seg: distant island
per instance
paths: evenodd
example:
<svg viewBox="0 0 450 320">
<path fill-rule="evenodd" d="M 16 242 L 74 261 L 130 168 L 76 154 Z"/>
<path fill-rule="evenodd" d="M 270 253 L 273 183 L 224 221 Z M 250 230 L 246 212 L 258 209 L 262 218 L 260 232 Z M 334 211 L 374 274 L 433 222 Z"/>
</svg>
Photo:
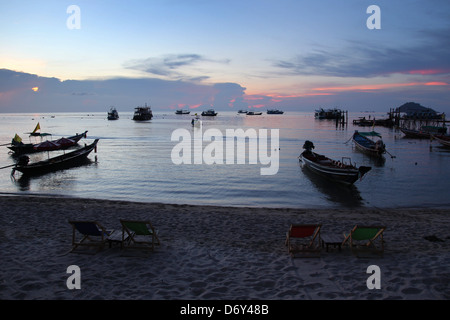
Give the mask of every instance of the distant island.
<svg viewBox="0 0 450 320">
<path fill-rule="evenodd" d="M 419 104 L 419 103 L 412 102 L 408 102 L 398 107 L 396 111 L 400 113 L 405 113 L 405 118 L 414 118 L 421 119 L 419 118 L 434 119 L 439 118 L 442 116 L 440 114 L 431 108 L 425 107 Z"/>
</svg>

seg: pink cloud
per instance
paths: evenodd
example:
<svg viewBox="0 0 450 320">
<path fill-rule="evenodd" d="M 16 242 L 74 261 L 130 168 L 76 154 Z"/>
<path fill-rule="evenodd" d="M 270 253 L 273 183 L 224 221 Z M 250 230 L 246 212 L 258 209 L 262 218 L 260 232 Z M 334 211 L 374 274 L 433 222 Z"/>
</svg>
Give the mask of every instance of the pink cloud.
<svg viewBox="0 0 450 320">
<path fill-rule="evenodd" d="M 450 70 L 448 69 L 422 69 L 418 70 L 410 70 L 402 73 L 413 74 L 428 75 L 441 74 L 445 74 L 450 72 Z"/>
<path fill-rule="evenodd" d="M 336 92 L 353 91 L 370 91 L 386 89 L 415 86 L 420 86 L 427 85 L 425 86 L 436 85 L 449 85 L 444 82 L 411 82 L 409 83 L 394 83 L 382 84 L 364 85 L 346 86 L 338 87 L 340 86 L 334 87 L 313 88 L 313 90 L 320 91 L 332 91 Z"/>
</svg>

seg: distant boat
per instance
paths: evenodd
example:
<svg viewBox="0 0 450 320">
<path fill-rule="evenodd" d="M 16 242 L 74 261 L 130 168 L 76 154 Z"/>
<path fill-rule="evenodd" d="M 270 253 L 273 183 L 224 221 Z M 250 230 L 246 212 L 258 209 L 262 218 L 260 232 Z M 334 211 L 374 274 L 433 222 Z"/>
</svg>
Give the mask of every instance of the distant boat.
<svg viewBox="0 0 450 320">
<path fill-rule="evenodd" d="M 361 117 L 358 119 L 354 119 L 353 122 L 354 125 L 363 126 L 381 126 L 390 127 L 394 126 L 394 121 L 391 119 L 374 119 L 376 118 L 370 119 L 366 119 L 365 117 Z"/>
<path fill-rule="evenodd" d="M 203 111 L 201 115 L 204 116 L 217 116 L 215 115 L 219 114 L 212 109 L 210 109 L 206 111 Z"/>
<path fill-rule="evenodd" d="M 239 109 L 238 114 L 246 114 L 249 112 L 245 110 L 240 110 Z"/>
<path fill-rule="evenodd" d="M 337 108 L 329 109 L 325 109 L 321 108 L 317 110 L 315 110 L 315 118 L 318 119 L 337 119 L 341 117 L 342 113 L 343 112 L 339 109 Z"/>
<path fill-rule="evenodd" d="M 190 111 L 189 110 L 185 110 L 179 109 L 180 110 L 176 110 L 175 113 L 176 114 L 190 114 Z"/>
<path fill-rule="evenodd" d="M 119 118 L 118 112 L 117 111 L 115 107 L 111 107 L 108 113 L 107 119 L 110 120 L 118 120 Z"/>
<path fill-rule="evenodd" d="M 145 107 L 136 107 L 135 110 L 133 117 L 133 120 L 138 121 L 144 121 L 151 120 L 153 116 L 152 111 L 150 107 L 147 107 L 147 104 L 145 104 Z"/>
<path fill-rule="evenodd" d="M 18 163 L 13 167 L 12 175 L 15 171 L 19 171 L 26 175 L 38 175 L 59 170 L 67 169 L 73 167 L 83 164 L 89 154 L 95 149 L 99 139 L 96 139 L 93 143 L 82 148 L 76 150 L 56 157 L 33 163 L 29 164 L 29 157 L 24 155 L 20 157 Z"/>
<path fill-rule="evenodd" d="M 374 131 L 368 132 L 358 132 L 356 129 L 352 137 L 353 141 L 355 144 L 356 148 L 365 153 L 371 156 L 376 157 L 381 157 L 386 151 L 385 145 L 383 142 L 380 134 Z M 377 137 L 377 140 L 367 138 L 370 137 Z"/>
<path fill-rule="evenodd" d="M 361 166 L 359 168 L 352 164 L 350 158 L 343 157 L 341 161 L 333 160 L 323 155 L 312 152 L 314 146 L 311 141 L 305 141 L 303 148 L 305 149 L 300 156 L 300 160 L 309 170 L 330 180 L 347 185 L 351 185 L 364 176 L 367 172 L 371 170 L 371 167 Z"/>
<path fill-rule="evenodd" d="M 283 114 L 284 112 L 280 110 L 276 109 L 269 109 L 271 110 L 267 110 L 267 114 Z"/>
<path fill-rule="evenodd" d="M 247 115 L 262 115 L 262 112 L 259 112 L 249 111 L 248 110 Z"/>
</svg>

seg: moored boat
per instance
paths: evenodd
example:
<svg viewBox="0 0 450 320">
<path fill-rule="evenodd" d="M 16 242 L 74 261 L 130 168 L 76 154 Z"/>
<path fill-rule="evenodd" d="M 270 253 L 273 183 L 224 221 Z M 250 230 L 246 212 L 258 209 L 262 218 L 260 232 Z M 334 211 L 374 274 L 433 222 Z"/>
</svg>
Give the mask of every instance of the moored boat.
<svg viewBox="0 0 450 320">
<path fill-rule="evenodd" d="M 450 148 L 450 136 L 448 135 L 437 135 L 431 134 L 431 138 L 437 141 L 443 146 L 449 148 Z"/>
<path fill-rule="evenodd" d="M 206 111 L 203 111 L 201 115 L 204 116 L 216 116 L 218 113 L 214 111 L 216 110 L 210 109 Z"/>
<path fill-rule="evenodd" d="M 358 167 L 351 163 L 351 159 L 343 156 L 342 161 L 337 161 L 320 154 L 315 153 L 311 150 L 315 147 L 311 141 L 305 141 L 303 148 L 306 150 L 301 153 L 299 158 L 305 166 L 313 172 L 326 178 L 333 181 L 348 185 L 354 184 L 357 180 L 362 178 L 367 172 L 371 170 L 371 167 L 363 166 Z"/>
<path fill-rule="evenodd" d="M 285 112 L 278 109 L 269 109 L 268 111 L 267 109 L 267 114 L 282 114 Z"/>
<path fill-rule="evenodd" d="M 430 139 L 432 134 L 437 135 L 441 135 L 446 134 L 447 130 L 447 128 L 446 127 L 436 126 L 422 126 L 419 130 L 411 129 L 403 127 L 399 129 L 405 134 L 405 137 L 412 138 L 425 139 Z"/>
<path fill-rule="evenodd" d="M 15 137 L 11 142 L 11 146 L 8 146 L 9 149 L 14 152 L 13 155 L 19 155 L 38 152 L 43 151 L 42 149 L 36 147 L 40 144 L 36 143 L 37 144 L 29 143 L 25 144 L 21 142 L 18 142 Z M 60 147 L 56 149 L 66 149 L 77 144 L 82 138 L 86 138 L 87 134 L 87 130 L 83 133 L 74 135 L 66 138 L 68 140 L 73 141 L 73 143 L 68 143 L 60 144 L 59 143 Z M 56 143 L 59 139 L 57 140 L 52 140 L 52 142 Z"/>
<path fill-rule="evenodd" d="M 107 119 L 110 120 L 118 120 L 119 118 L 118 112 L 116 108 L 115 107 L 111 107 L 108 113 Z"/>
<path fill-rule="evenodd" d="M 89 154 L 94 150 L 95 150 L 99 139 L 95 139 L 95 141 L 91 144 L 71 152 L 41 161 L 33 163 L 29 163 L 29 157 L 25 155 L 21 156 L 19 160 L 12 170 L 13 175 L 15 171 L 19 171 L 26 175 L 38 175 L 50 172 L 66 169 L 77 166 L 83 164 Z"/>
<path fill-rule="evenodd" d="M 138 121 L 144 121 L 151 120 L 153 116 L 151 108 L 146 105 L 148 104 L 145 104 L 145 107 L 136 107 L 134 112 L 133 119 L 133 120 Z"/>
<path fill-rule="evenodd" d="M 316 110 L 314 115 L 316 119 L 337 119 L 341 118 L 342 114 L 342 110 L 338 109 L 339 108 L 325 109 L 321 108 Z"/>
<path fill-rule="evenodd" d="M 176 110 L 175 113 L 175 114 L 179 115 L 182 114 L 180 115 L 185 114 L 190 114 L 190 111 L 189 110 L 185 110 L 179 109 L 180 110 Z"/>
<path fill-rule="evenodd" d="M 259 112 L 249 111 L 248 110 L 247 115 L 262 115 L 262 112 Z"/>
<path fill-rule="evenodd" d="M 385 145 L 382 139 L 380 134 L 374 131 L 366 132 L 360 132 L 356 130 L 353 135 L 352 139 L 355 144 L 356 148 L 364 153 L 374 157 L 381 157 L 386 151 Z M 378 139 L 376 140 L 367 138 L 372 137 Z"/>
</svg>

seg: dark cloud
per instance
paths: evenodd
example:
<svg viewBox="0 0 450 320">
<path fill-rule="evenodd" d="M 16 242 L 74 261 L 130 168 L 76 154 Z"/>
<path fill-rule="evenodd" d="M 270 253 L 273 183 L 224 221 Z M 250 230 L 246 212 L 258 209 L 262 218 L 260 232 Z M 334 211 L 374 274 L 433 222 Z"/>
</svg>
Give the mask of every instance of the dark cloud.
<svg viewBox="0 0 450 320">
<path fill-rule="evenodd" d="M 124 67 L 129 69 L 138 70 L 147 73 L 163 76 L 169 76 L 180 75 L 180 73 L 176 70 L 184 66 L 188 66 L 203 61 L 204 59 L 201 55 L 195 54 L 179 54 L 177 55 L 166 55 L 162 57 L 154 57 L 143 59 L 131 60 L 125 63 L 124 62 Z"/>
<path fill-rule="evenodd" d="M 413 45 L 408 46 L 388 47 L 379 42 L 371 43 L 370 41 L 362 42 L 348 41 L 346 47 L 342 49 L 317 50 L 304 55 L 299 55 L 289 60 L 275 61 L 273 65 L 291 74 L 304 75 L 315 75 L 339 77 L 360 77 L 367 78 L 379 76 L 384 76 L 396 73 L 406 73 L 416 70 L 435 70 L 435 73 L 450 73 L 450 43 L 448 39 L 449 30 L 424 30 L 419 33 L 419 40 Z"/>
<path fill-rule="evenodd" d="M 198 54 L 171 54 L 158 57 L 152 57 L 145 59 L 137 59 L 128 61 L 123 64 L 124 68 L 136 70 L 153 75 L 162 76 L 170 79 L 190 81 L 201 81 L 209 78 L 209 76 L 204 75 L 192 77 L 183 72 L 183 67 L 192 66 L 197 66 L 204 62 L 211 62 L 224 64 L 229 63 L 230 60 L 212 60 Z"/>
<path fill-rule="evenodd" d="M 195 106 L 202 105 L 222 109 L 229 108 L 237 100 L 242 101 L 246 89 L 235 83 L 218 83 L 210 85 L 189 81 L 178 81 L 149 78 L 140 78 L 136 79 L 124 78 L 118 78 L 99 80 L 71 80 L 61 81 L 55 78 L 49 78 L 0 68 L 0 112 L 46 112 L 69 111 L 104 111 L 109 105 L 114 105 L 123 110 L 132 111 L 134 107 L 147 103 L 156 109 L 168 109 L 180 105 Z M 33 87 L 40 87 L 37 92 L 32 91 Z M 179 60 L 176 64 L 183 64 Z"/>
</svg>

